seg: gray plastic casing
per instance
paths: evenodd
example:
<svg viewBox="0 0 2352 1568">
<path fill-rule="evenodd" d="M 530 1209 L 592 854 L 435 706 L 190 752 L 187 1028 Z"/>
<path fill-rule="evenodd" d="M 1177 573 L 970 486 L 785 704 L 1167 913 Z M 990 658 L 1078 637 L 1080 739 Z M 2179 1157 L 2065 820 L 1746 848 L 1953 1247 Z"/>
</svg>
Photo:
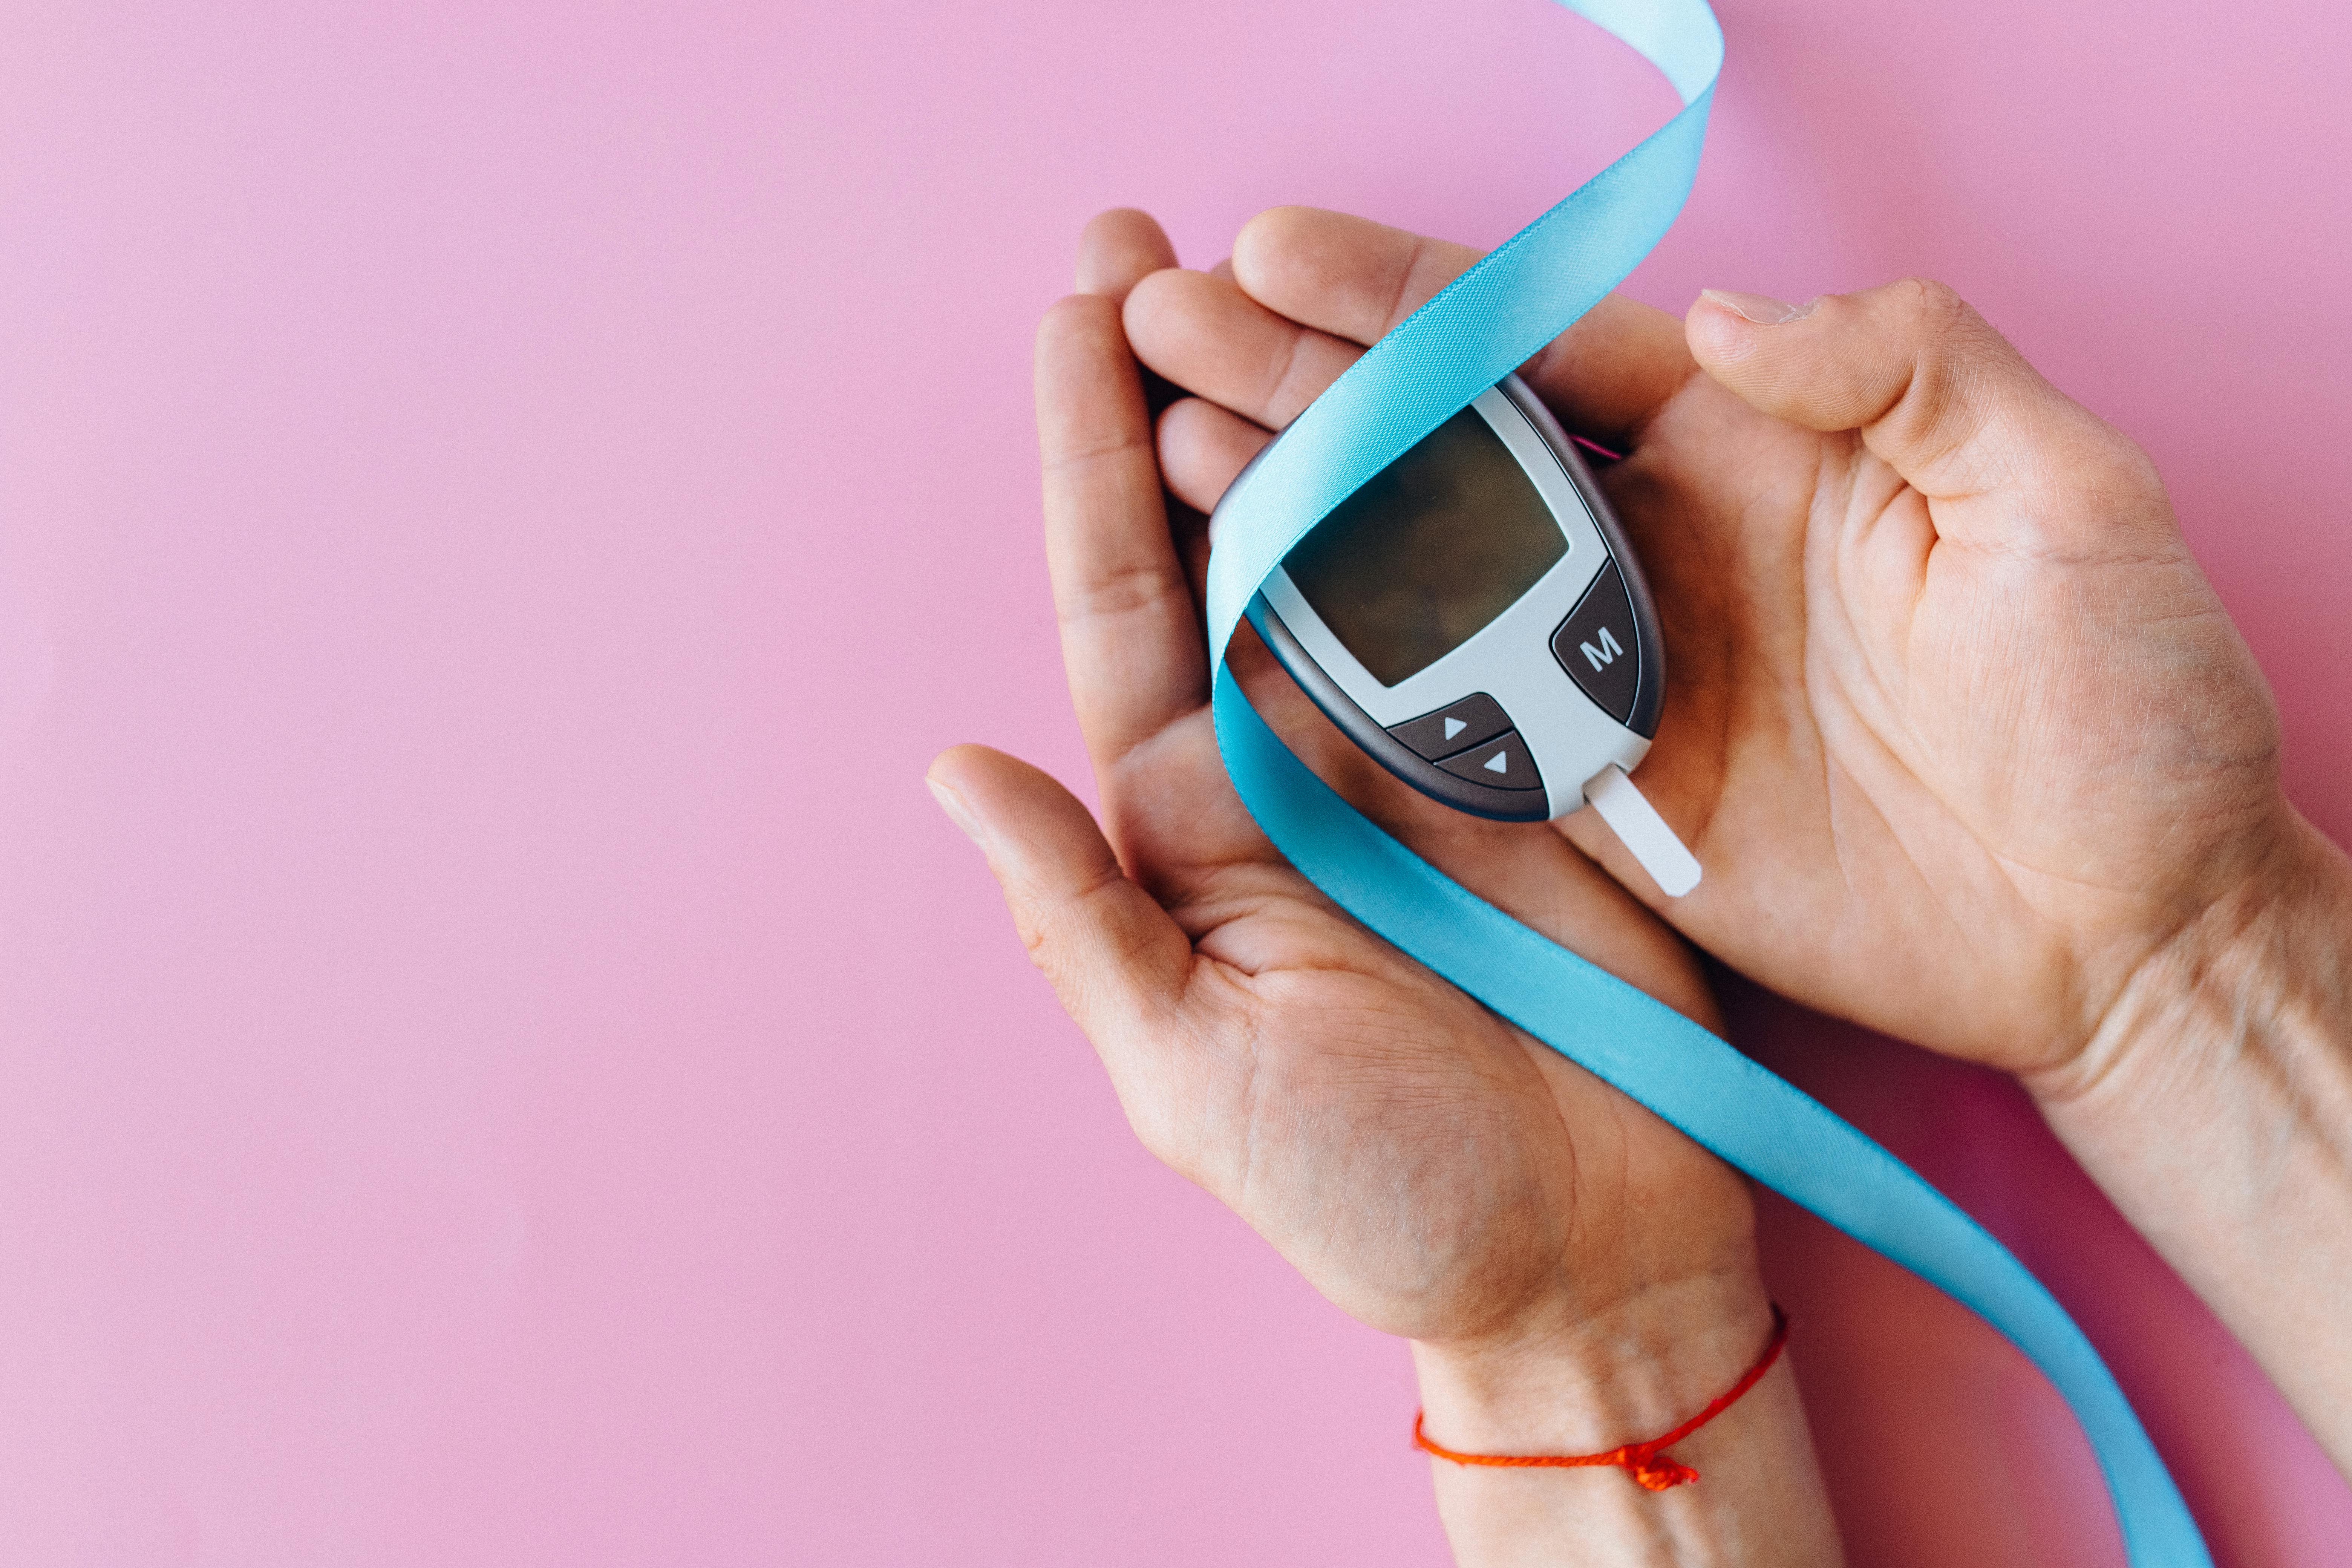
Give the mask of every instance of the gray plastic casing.
<svg viewBox="0 0 2352 1568">
<path fill-rule="evenodd" d="M 1343 732 L 1392 773 L 1434 799 L 1474 815 L 1504 821 L 1565 817 L 1584 805 L 1586 784 L 1612 763 L 1630 773 L 1647 751 L 1662 704 L 1664 669 L 1658 620 L 1642 570 L 1591 470 L 1552 416 L 1517 376 L 1510 376 L 1471 404 L 1533 483 L 1565 537 L 1568 551 L 1535 584 L 1459 647 L 1394 685 L 1383 685 L 1340 643 L 1280 567 L 1270 574 L 1248 609 L 1248 619 L 1293 679 Z M 1445 771 L 1390 734 L 1389 728 L 1437 711 L 1480 692 L 1504 708 L 1541 777 L 1541 790 L 1496 789 Z M 1613 560 L 1630 601 L 1636 641 L 1636 691 L 1627 721 L 1621 724 L 1582 690 L 1552 653 L 1551 638 Z"/>
</svg>

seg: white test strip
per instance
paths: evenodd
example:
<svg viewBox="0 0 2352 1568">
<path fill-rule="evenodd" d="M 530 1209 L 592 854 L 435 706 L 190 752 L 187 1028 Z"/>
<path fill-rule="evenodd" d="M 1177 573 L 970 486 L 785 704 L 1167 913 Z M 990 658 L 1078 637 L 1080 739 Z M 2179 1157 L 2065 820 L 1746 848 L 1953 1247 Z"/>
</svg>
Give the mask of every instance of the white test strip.
<svg viewBox="0 0 2352 1568">
<path fill-rule="evenodd" d="M 1629 851 L 1669 897 L 1682 897 L 1700 883 L 1702 872 L 1698 862 L 1621 768 L 1612 763 L 1585 784 L 1584 794 Z"/>
</svg>

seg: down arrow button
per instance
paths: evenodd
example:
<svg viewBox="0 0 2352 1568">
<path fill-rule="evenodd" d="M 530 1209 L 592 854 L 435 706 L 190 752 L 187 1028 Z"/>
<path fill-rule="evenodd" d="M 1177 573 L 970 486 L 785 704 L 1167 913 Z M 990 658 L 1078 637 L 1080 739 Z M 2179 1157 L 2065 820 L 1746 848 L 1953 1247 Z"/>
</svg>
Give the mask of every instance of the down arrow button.
<svg viewBox="0 0 2352 1568">
<path fill-rule="evenodd" d="M 1485 743 L 1439 762 L 1438 767 L 1459 777 L 1495 788 L 1516 790 L 1541 789 L 1541 778 L 1518 734 L 1513 730 Z"/>
</svg>

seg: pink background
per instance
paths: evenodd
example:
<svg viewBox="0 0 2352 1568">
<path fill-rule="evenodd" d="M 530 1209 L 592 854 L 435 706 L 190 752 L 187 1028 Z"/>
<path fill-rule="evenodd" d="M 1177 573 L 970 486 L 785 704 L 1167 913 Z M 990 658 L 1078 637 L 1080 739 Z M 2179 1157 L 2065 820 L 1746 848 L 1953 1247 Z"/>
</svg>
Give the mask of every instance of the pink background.
<svg viewBox="0 0 2352 1568">
<path fill-rule="evenodd" d="M 1083 781 L 1042 584 L 1026 380 L 1029 331 L 1094 208 L 1150 205 L 1199 266 L 1261 205 L 1312 201 L 1492 243 L 1632 142 L 1671 106 L 1633 56 L 1538 0 L 538 5 L 10 5 L 0 49 L 0 1551 L 9 1564 L 1432 1563 L 1440 1560 L 1402 1350 L 1329 1310 L 1241 1226 L 1136 1149 L 1087 1048 L 1024 963 L 982 868 L 918 783 L 936 749 L 983 738 Z M 1803 295 L 1923 271 L 1953 280 L 2055 376 L 2148 445 L 2284 705 L 2294 797 L 2339 838 L 2352 834 L 2352 534 L 2347 531 L 2352 23 L 2332 4 L 1728 0 L 1729 68 L 1690 211 L 1633 288 L 1677 310 L 1702 283 Z M 2008 1087 L 1732 986 L 1740 1037 L 1876 1131 L 2012 1241 L 2083 1318 L 2143 1408 L 2227 1564 L 2342 1563 L 2352 1499 L 2259 1375 L 2065 1162 Z M 2048 1394 L 1989 1333 L 1906 1278 L 1776 1207 L 1771 1255 L 1856 1563 L 2113 1563 L 2116 1552 L 2084 1451 Z"/>
</svg>

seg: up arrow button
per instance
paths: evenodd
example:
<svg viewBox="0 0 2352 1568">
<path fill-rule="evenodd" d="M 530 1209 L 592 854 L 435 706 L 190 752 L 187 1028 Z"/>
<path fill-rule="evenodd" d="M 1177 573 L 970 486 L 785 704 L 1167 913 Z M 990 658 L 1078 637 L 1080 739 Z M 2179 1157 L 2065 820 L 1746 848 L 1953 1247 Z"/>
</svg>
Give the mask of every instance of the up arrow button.
<svg viewBox="0 0 2352 1568">
<path fill-rule="evenodd" d="M 1482 692 L 1473 694 L 1445 707 L 1390 728 L 1387 731 L 1426 760 L 1439 761 L 1478 746 L 1514 727 L 1502 707 L 1490 696 Z"/>
</svg>

